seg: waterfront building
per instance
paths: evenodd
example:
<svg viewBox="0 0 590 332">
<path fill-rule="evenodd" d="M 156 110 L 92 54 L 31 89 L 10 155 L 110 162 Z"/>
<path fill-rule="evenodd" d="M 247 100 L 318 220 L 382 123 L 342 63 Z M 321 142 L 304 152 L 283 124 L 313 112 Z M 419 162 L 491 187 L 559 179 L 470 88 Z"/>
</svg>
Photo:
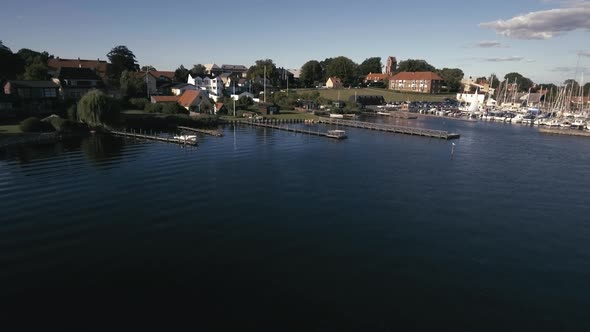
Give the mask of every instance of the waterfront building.
<svg viewBox="0 0 590 332">
<path fill-rule="evenodd" d="M 389 89 L 393 90 L 406 91 L 421 93 L 440 93 L 443 84 L 443 80 L 440 76 L 433 72 L 400 72 L 389 79 Z"/>
<path fill-rule="evenodd" d="M 394 74 L 397 69 L 397 61 L 396 57 L 392 56 L 389 56 L 386 63 L 385 70 L 385 74 L 389 76 L 395 75 Z"/>
<path fill-rule="evenodd" d="M 60 95 L 62 99 L 79 99 L 92 89 L 100 89 L 104 87 L 103 81 L 102 80 L 95 71 L 89 68 L 78 68 L 62 67 L 57 70 L 56 76 L 51 80 L 59 86 Z"/>
</svg>

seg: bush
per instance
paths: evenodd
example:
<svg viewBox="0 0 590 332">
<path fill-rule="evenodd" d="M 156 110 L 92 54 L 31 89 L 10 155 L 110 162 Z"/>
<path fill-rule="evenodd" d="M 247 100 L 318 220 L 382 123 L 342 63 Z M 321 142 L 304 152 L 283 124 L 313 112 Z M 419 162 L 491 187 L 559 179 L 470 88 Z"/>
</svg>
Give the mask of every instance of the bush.
<svg viewBox="0 0 590 332">
<path fill-rule="evenodd" d="M 41 121 L 39 118 L 35 117 L 29 117 L 21 122 L 19 126 L 20 126 L 21 131 L 26 132 L 43 132 L 52 131 L 53 127 L 49 123 Z"/>
<path fill-rule="evenodd" d="M 129 101 L 130 106 L 134 109 L 139 110 L 144 110 L 149 102 L 150 101 L 146 98 L 131 98 Z"/>
<path fill-rule="evenodd" d="M 184 108 L 178 104 L 176 103 L 164 103 L 162 107 L 162 113 L 167 114 L 189 114 L 189 111 Z"/>
<path fill-rule="evenodd" d="M 120 106 L 117 101 L 109 97 L 99 90 L 92 90 L 85 94 L 78 103 L 77 114 L 78 118 L 83 122 L 93 127 L 114 124 L 119 121 L 120 111 Z"/>
<path fill-rule="evenodd" d="M 146 112 L 153 113 L 162 113 L 162 104 L 153 103 L 150 103 L 146 104 L 144 109 Z"/>
</svg>

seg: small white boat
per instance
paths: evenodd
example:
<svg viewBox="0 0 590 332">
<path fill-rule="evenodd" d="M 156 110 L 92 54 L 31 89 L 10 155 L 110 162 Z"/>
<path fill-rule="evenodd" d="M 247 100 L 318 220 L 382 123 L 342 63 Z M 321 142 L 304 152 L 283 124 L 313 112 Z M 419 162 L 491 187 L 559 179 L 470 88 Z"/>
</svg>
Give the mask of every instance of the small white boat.
<svg viewBox="0 0 590 332">
<path fill-rule="evenodd" d="M 343 130 L 328 130 L 326 136 L 331 138 L 342 139 L 346 138 L 347 137 L 345 131 Z"/>
<path fill-rule="evenodd" d="M 175 136 L 172 138 L 184 141 L 195 141 L 197 140 L 197 136 L 195 135 L 178 135 L 180 136 Z"/>
</svg>

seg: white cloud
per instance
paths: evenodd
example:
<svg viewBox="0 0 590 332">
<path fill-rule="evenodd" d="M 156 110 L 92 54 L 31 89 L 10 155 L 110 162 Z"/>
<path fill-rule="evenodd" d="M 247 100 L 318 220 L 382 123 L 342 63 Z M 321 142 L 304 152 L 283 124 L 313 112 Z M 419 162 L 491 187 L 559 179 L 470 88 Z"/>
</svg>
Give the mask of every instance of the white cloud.
<svg viewBox="0 0 590 332">
<path fill-rule="evenodd" d="M 500 20 L 489 22 L 481 23 L 479 27 L 494 29 L 499 35 L 519 39 L 548 39 L 575 30 L 590 30 L 590 6 L 588 2 L 579 2 L 575 1 L 567 4 L 572 7 L 539 11 L 517 16 L 507 20 Z"/>
<path fill-rule="evenodd" d="M 489 62 L 515 62 L 522 61 L 524 58 L 520 56 L 511 56 L 509 57 L 491 57 L 485 58 L 482 60 Z"/>
<path fill-rule="evenodd" d="M 481 41 L 477 43 L 476 42 L 475 47 L 486 48 L 497 48 L 504 47 L 501 42 L 497 41 Z"/>
<path fill-rule="evenodd" d="M 585 57 L 590 57 L 590 51 L 579 51 L 578 54 L 578 56 Z"/>
</svg>

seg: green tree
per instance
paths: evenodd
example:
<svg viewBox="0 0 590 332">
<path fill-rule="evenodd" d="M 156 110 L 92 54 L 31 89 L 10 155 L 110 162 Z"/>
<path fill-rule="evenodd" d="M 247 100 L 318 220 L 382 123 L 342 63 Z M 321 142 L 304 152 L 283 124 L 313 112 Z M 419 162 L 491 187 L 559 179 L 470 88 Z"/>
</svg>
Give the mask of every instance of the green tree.
<svg viewBox="0 0 590 332">
<path fill-rule="evenodd" d="M 42 63 L 46 65 L 47 65 L 47 61 L 49 58 L 53 58 L 53 56 L 51 56 L 46 52 L 38 52 L 30 49 L 22 48 L 24 49 L 20 49 L 17 53 L 25 62 L 26 66 L 33 65 L 31 64 L 38 63 Z"/>
<path fill-rule="evenodd" d="M 108 125 L 117 123 L 119 119 L 120 109 L 116 101 L 109 97 L 99 90 L 91 90 L 80 99 L 78 106 L 77 115 L 80 121 L 87 124 L 92 127 Z"/>
<path fill-rule="evenodd" d="M 323 81 L 323 70 L 321 64 L 316 60 L 310 60 L 303 65 L 301 69 L 300 80 L 304 87 L 313 87 L 318 82 Z"/>
<path fill-rule="evenodd" d="M 583 89 L 584 93 L 585 96 L 589 96 L 590 94 L 590 82 L 585 84 Z"/>
<path fill-rule="evenodd" d="M 106 55 L 110 61 L 110 63 L 108 75 L 110 80 L 114 85 L 118 85 L 120 81 L 121 74 L 125 71 L 135 72 L 139 70 L 139 66 L 137 63 L 135 55 L 126 46 L 120 45 L 115 47 Z"/>
<path fill-rule="evenodd" d="M 250 80 L 258 77 L 264 79 L 266 71 L 266 77 L 273 85 L 277 85 L 278 77 L 278 72 L 276 66 L 273 61 L 274 60 L 268 59 L 262 59 L 256 61 L 254 65 L 249 68 L 247 72 L 247 76 Z"/>
<path fill-rule="evenodd" d="M 40 56 L 37 56 L 32 63 L 26 66 L 24 76 L 24 80 L 48 80 L 48 68 L 46 64 Z"/>
<path fill-rule="evenodd" d="M 189 71 L 192 77 L 201 76 L 205 75 L 206 73 L 206 68 L 204 65 L 200 64 L 195 64 L 190 71 Z"/>
<path fill-rule="evenodd" d="M 126 70 L 121 74 L 120 83 L 121 95 L 125 98 L 145 97 L 147 93 L 147 89 L 145 81 L 142 77 L 145 77 L 145 74 L 140 76 L 136 75 L 136 72 L 130 72 Z"/>
<path fill-rule="evenodd" d="M 322 66 L 323 77 L 322 81 L 325 83 L 329 77 L 328 72 L 327 74 L 327 69 L 331 63 L 334 59 L 335 58 L 327 58 L 320 62 L 321 68 Z"/>
<path fill-rule="evenodd" d="M 514 84 L 516 81 L 516 83 L 518 87 L 518 91 L 523 91 L 527 92 L 534 84 L 530 79 L 523 76 L 519 73 L 515 72 L 511 72 L 511 73 L 506 74 L 504 78 L 505 79 L 504 83 L 510 84 Z"/>
<path fill-rule="evenodd" d="M 156 68 L 150 65 L 146 66 L 142 66 L 140 70 L 141 72 L 156 71 Z"/>
<path fill-rule="evenodd" d="M 572 89 L 573 87 L 574 91 L 578 91 L 580 86 L 578 82 L 574 79 L 568 79 L 564 81 L 563 85 L 567 85 L 568 90 Z"/>
<path fill-rule="evenodd" d="M 343 56 L 339 56 L 331 60 L 328 65 L 326 69 L 326 73 L 328 77 L 336 77 L 340 78 L 345 85 L 352 85 L 358 81 L 357 73 L 358 65 L 348 58 Z"/>
<path fill-rule="evenodd" d="M 25 61 L 17 54 L 12 53 L 12 51 L 0 41 L 0 82 L 4 80 L 16 79 L 18 75 L 22 74 L 25 70 Z"/>
<path fill-rule="evenodd" d="M 463 79 L 464 75 L 463 71 L 458 68 L 444 68 L 438 71 L 439 76 L 444 80 L 446 85 L 449 92 L 456 92 L 460 90 L 461 86 L 461 80 Z"/>
<path fill-rule="evenodd" d="M 177 82 L 187 82 L 188 77 L 189 73 L 189 70 L 187 69 L 181 64 L 180 67 L 175 70 L 174 79 Z"/>
<path fill-rule="evenodd" d="M 396 72 L 419 72 L 432 71 L 433 73 L 437 69 L 424 60 L 416 59 L 410 59 L 399 62 Z"/>
<path fill-rule="evenodd" d="M 381 58 L 379 57 L 373 57 L 365 59 L 359 66 L 358 69 L 358 75 L 363 77 L 368 75 L 370 73 L 381 73 L 383 65 L 382 66 Z"/>
</svg>

